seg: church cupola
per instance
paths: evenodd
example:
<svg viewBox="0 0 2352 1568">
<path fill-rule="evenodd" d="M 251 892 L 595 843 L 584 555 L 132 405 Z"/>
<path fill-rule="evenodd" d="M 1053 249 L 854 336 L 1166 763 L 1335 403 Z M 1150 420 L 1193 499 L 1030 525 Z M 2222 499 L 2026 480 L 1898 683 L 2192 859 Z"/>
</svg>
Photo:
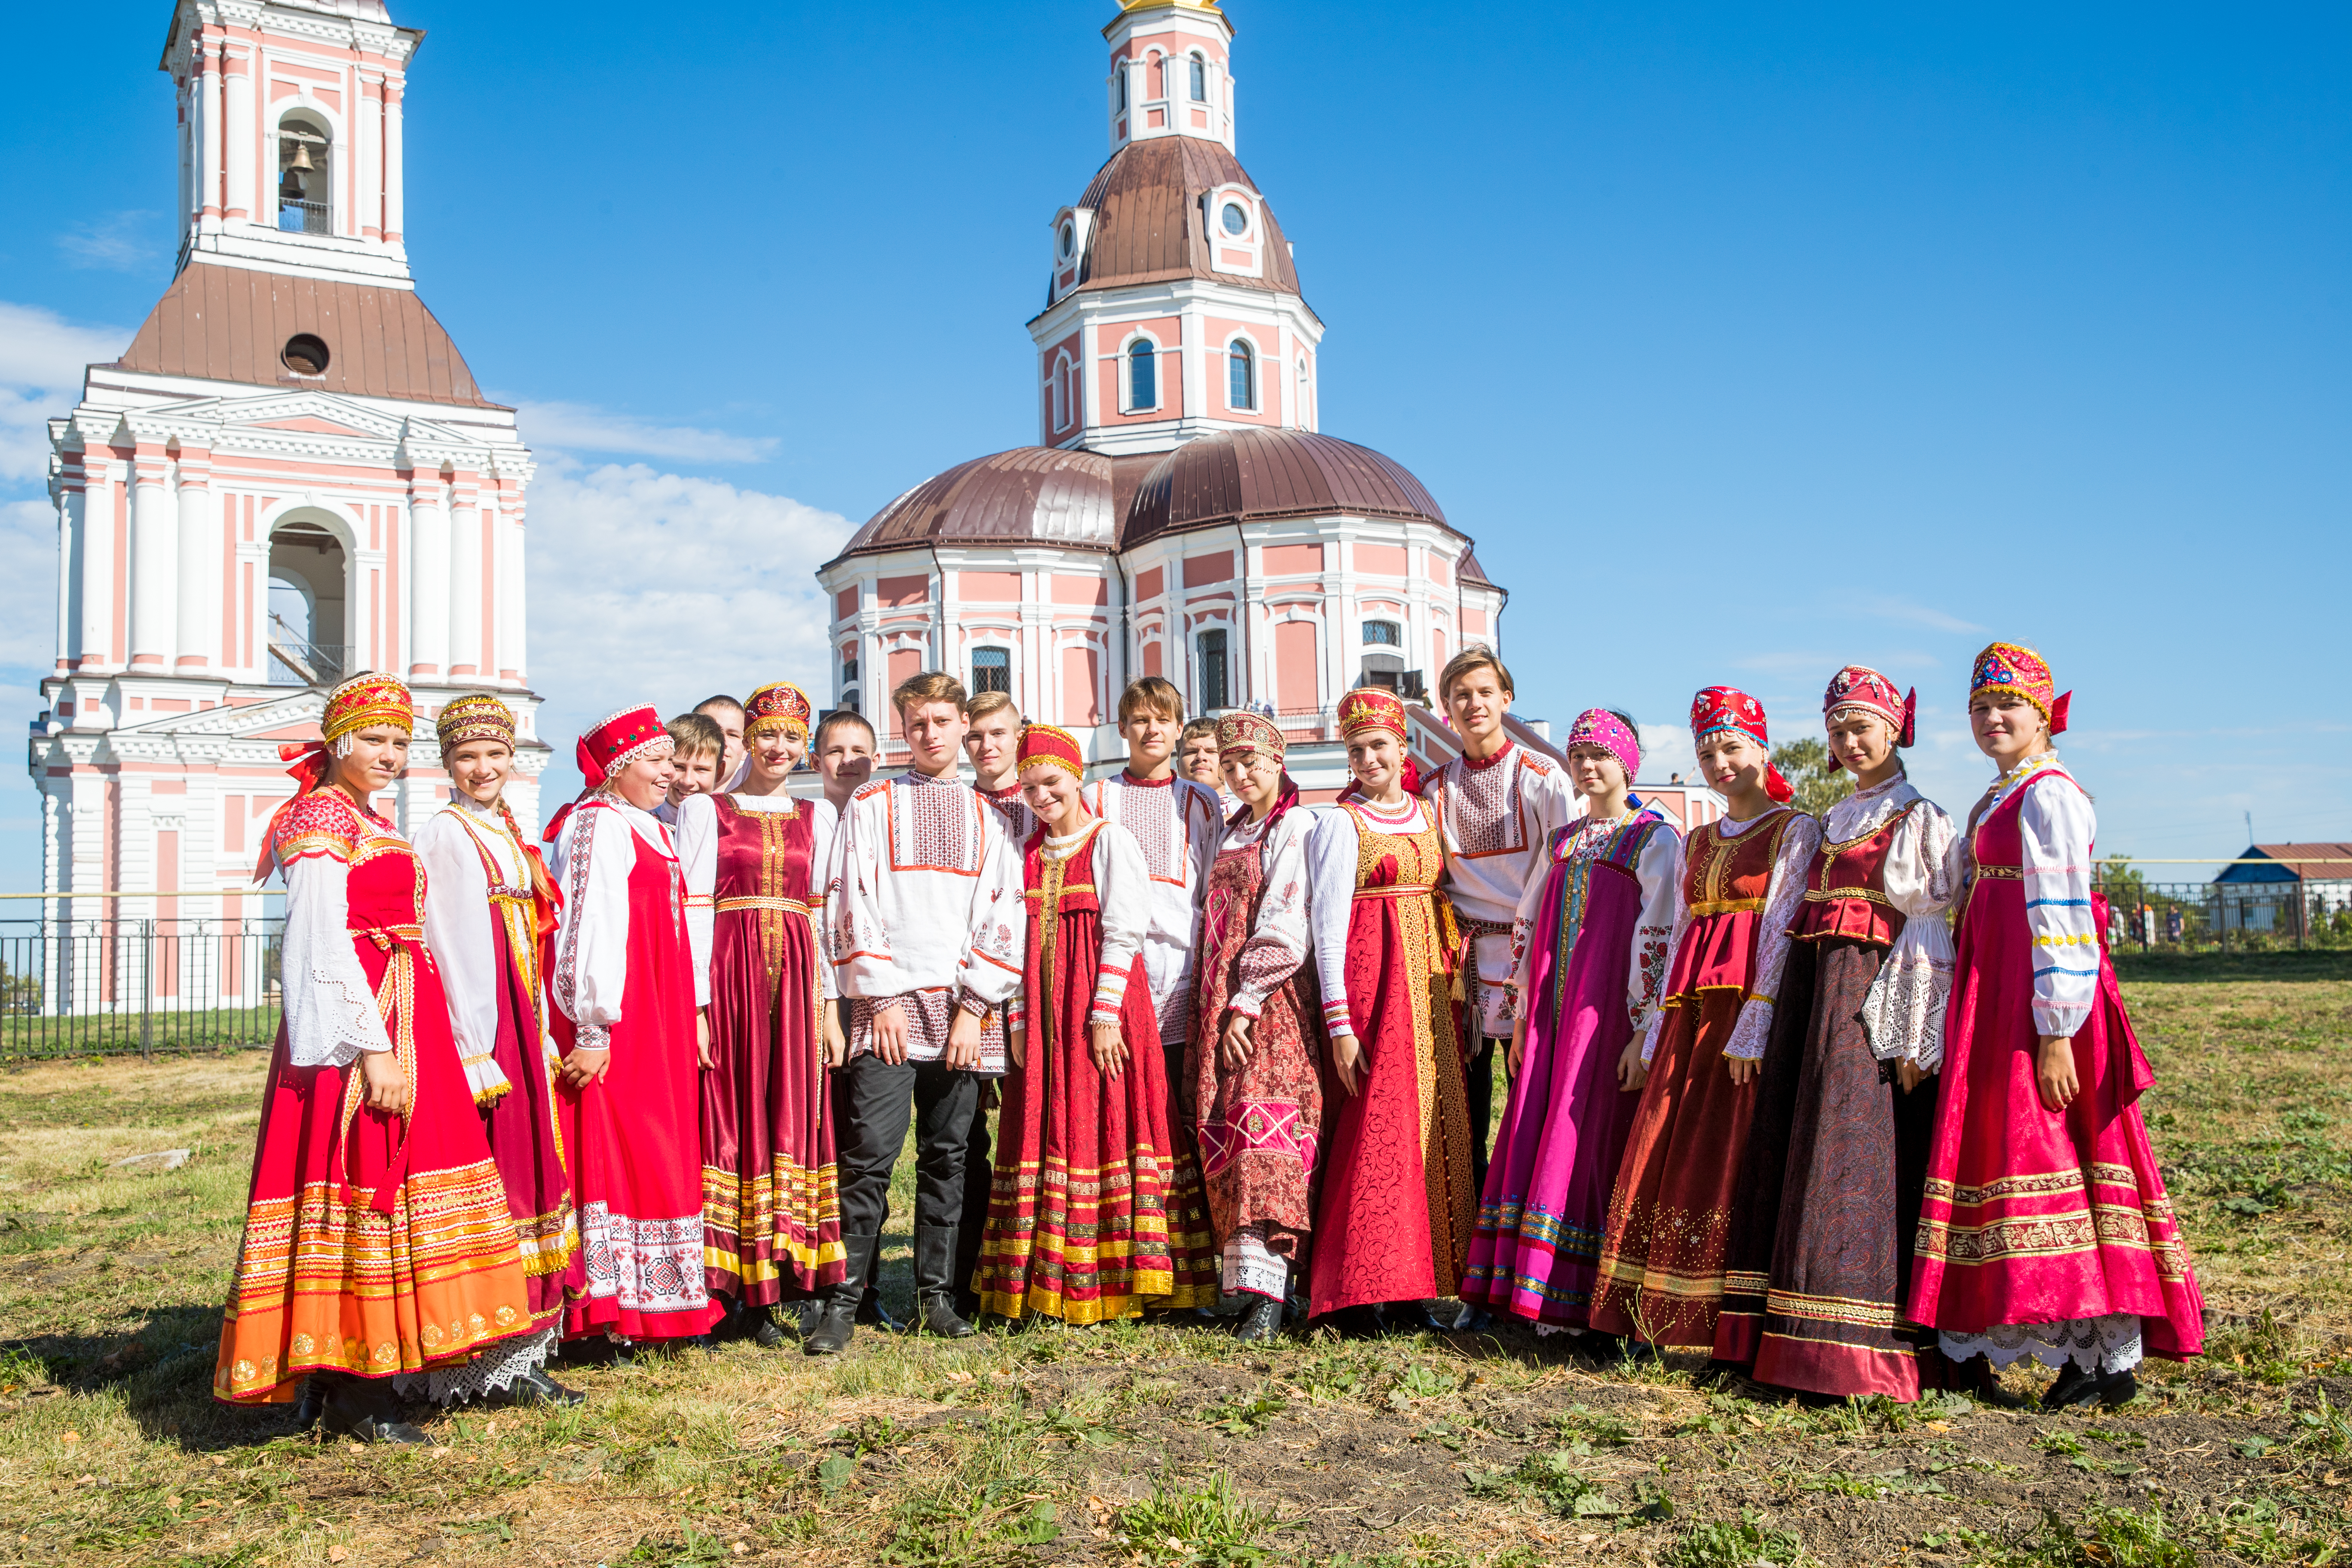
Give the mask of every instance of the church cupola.
<svg viewBox="0 0 2352 1568">
<path fill-rule="evenodd" d="M 1111 148 L 1115 151 L 1132 142 L 1167 136 L 1189 136 L 1220 142 L 1230 152 L 1234 146 L 1234 84 L 1229 66 L 1233 27 L 1214 0 L 1127 0 L 1118 16 L 1104 29 L 1111 52 L 1108 105 Z"/>
</svg>

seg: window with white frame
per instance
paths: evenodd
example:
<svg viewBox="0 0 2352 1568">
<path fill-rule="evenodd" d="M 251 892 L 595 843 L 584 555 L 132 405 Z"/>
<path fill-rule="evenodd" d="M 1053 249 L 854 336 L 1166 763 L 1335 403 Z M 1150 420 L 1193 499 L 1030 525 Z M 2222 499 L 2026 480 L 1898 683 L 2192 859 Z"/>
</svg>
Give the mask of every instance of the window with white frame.
<svg viewBox="0 0 2352 1568">
<path fill-rule="evenodd" d="M 1156 345 L 1149 339 L 1138 338 L 1127 349 L 1128 412 L 1150 411 L 1158 407 L 1156 353 Z"/>
<path fill-rule="evenodd" d="M 1057 432 L 1068 428 L 1070 422 L 1068 368 L 1070 363 L 1066 355 L 1057 355 L 1051 376 L 1051 394 L 1054 427 Z"/>
<path fill-rule="evenodd" d="M 973 649 L 971 690 L 975 693 L 986 691 L 1010 692 L 1010 649 L 1001 647 L 980 647 Z"/>
<path fill-rule="evenodd" d="M 1228 407 L 1234 410 L 1254 410 L 1256 406 L 1256 363 L 1251 345 L 1244 340 L 1235 340 L 1229 347 L 1227 353 L 1228 386 L 1227 391 Z"/>
<path fill-rule="evenodd" d="M 1201 631 L 1196 637 L 1197 707 L 1204 713 L 1230 707 L 1227 652 L 1227 633 L 1223 627 Z"/>
<path fill-rule="evenodd" d="M 1396 622 L 1381 620 L 1368 620 L 1363 623 L 1363 642 L 1366 646 L 1402 647 L 1401 626 Z"/>
<path fill-rule="evenodd" d="M 1192 101 L 1205 103 L 1207 100 L 1207 66 L 1202 55 L 1194 53 L 1189 58 L 1189 79 L 1190 97 Z"/>
</svg>

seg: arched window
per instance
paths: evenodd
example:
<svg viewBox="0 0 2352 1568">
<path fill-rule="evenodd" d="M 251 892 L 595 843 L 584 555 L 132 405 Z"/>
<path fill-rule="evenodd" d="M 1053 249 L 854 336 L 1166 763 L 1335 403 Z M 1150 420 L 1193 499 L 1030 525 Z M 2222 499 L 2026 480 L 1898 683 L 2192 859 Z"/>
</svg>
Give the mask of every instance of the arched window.
<svg viewBox="0 0 2352 1568">
<path fill-rule="evenodd" d="M 1151 60 L 1157 78 L 1157 96 L 1163 99 L 1172 97 L 1171 62 L 1168 57 L 1154 54 Z"/>
<path fill-rule="evenodd" d="M 1158 403 L 1156 381 L 1156 357 L 1154 346 L 1149 340 L 1138 339 L 1128 351 L 1129 411 L 1142 411 L 1156 408 Z"/>
<path fill-rule="evenodd" d="M 1196 650 L 1198 686 L 1196 690 L 1197 707 L 1204 712 L 1230 707 L 1227 655 L 1227 633 L 1223 627 L 1200 632 L 1196 637 Z"/>
<path fill-rule="evenodd" d="M 1205 62 L 1202 56 L 1196 53 L 1190 57 L 1189 67 L 1191 100 L 1204 103 L 1207 100 Z"/>
<path fill-rule="evenodd" d="M 322 126 L 303 117 L 289 115 L 278 127 L 278 228 L 284 232 L 326 235 L 333 232 L 331 210 L 331 140 Z"/>
<path fill-rule="evenodd" d="M 1057 355 L 1051 375 L 1051 391 L 1053 426 L 1057 431 L 1066 429 L 1069 424 L 1068 390 L 1066 376 L 1067 361 Z"/>
<path fill-rule="evenodd" d="M 1010 692 L 1010 650 L 1001 647 L 979 647 L 972 651 L 972 691 L 976 693 L 989 691 Z"/>
<path fill-rule="evenodd" d="M 1247 342 L 1236 341 L 1228 349 L 1228 406 L 1235 410 L 1247 410 L 1255 408 L 1255 355 Z"/>
<path fill-rule="evenodd" d="M 1129 107 L 1129 62 L 1122 58 L 1115 67 L 1116 83 L 1116 99 L 1118 110 L 1124 112 Z"/>
</svg>

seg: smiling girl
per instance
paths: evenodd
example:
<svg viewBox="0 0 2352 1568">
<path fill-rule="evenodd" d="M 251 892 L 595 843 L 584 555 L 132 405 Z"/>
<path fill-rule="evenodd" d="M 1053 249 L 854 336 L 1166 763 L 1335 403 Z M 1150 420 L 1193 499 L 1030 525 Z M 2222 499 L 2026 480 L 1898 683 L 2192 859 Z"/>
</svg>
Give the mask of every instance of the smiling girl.
<svg viewBox="0 0 2352 1568">
<path fill-rule="evenodd" d="M 2129 1400 L 2144 1353 L 2181 1360 L 2202 1351 L 2202 1298 L 2146 1131 L 2138 1100 L 2154 1079 L 2130 1026 L 2101 933 L 2106 911 L 2092 883 L 2096 821 L 2090 798 L 2060 763 L 2052 739 L 2065 729 L 2071 695 L 2057 696 L 2048 666 L 2032 649 L 1997 641 L 1976 659 L 1969 710 L 1977 743 L 2000 773 L 1972 813 L 1961 863 L 1964 903 L 1945 1037 L 1943 1071 L 1909 1300 L 1909 1318 L 1938 1331 L 1943 1353 L 1958 1361 L 1982 1354 L 1996 1368 L 2029 1357 L 2061 1369 L 2043 1406 Z"/>
<path fill-rule="evenodd" d="M 1405 706 L 1393 692 L 1370 687 L 1347 693 L 1337 712 L 1355 784 L 1316 825 L 1306 848 L 1315 956 L 1339 1101 L 1326 1154 L 1310 1269 L 1310 1315 L 1414 1303 L 1453 1294 L 1462 1279 L 1475 1214 L 1463 1060 L 1457 1044 L 1449 974 L 1458 944 L 1449 907 L 1437 887 L 1444 868 L 1438 805 L 1410 793 Z"/>
<path fill-rule="evenodd" d="M 1076 737 L 1053 726 L 1031 724 L 1023 730 L 1017 758 L 1026 801 L 1042 824 L 1025 845 L 1026 977 L 1007 1015 L 1008 1054 L 992 1195 L 975 1284 L 983 1310 L 1016 1320 L 1035 1314 L 1078 1325 L 1139 1316 L 1147 1309 L 1192 1308 L 1215 1300 L 1196 1168 L 1169 1126 L 1169 1094 L 1143 952 L 1152 917 L 1150 870 L 1131 834 L 1091 814 L 1082 793 L 1084 757 Z"/>
<path fill-rule="evenodd" d="M 409 689 L 392 676 L 355 676 L 328 694 L 319 742 L 281 748 L 300 787 L 270 822 L 256 880 L 279 869 L 288 889 L 283 942 L 284 1012 L 264 1094 L 247 1220 L 219 1346 L 215 1397 L 239 1405 L 290 1402 L 303 1376 L 313 1373 L 328 1430 L 367 1442 L 423 1443 L 425 1434 L 400 1419 L 394 1378 L 449 1366 L 531 1330 L 532 1304 L 504 1193 L 458 1058 L 438 970 L 422 938 L 425 877 L 408 842 L 368 804 L 406 768 L 413 719 Z"/>
<path fill-rule="evenodd" d="M 1591 1326 L 1662 1347 L 1706 1350 L 1727 1361 L 1738 1359 L 1738 1331 L 1720 1332 L 1727 1312 L 1761 1318 L 1764 1278 L 1731 1266 L 1760 1226 L 1765 1258 L 1777 1212 L 1780 1149 L 1765 1116 L 1762 1143 L 1751 1149 L 1761 1098 L 1769 1088 L 1786 1099 L 1787 1063 L 1766 1061 L 1775 1003 L 1807 863 L 1819 838 L 1818 824 L 1786 805 L 1792 793 L 1771 763 L 1765 711 L 1754 698 L 1729 687 L 1709 687 L 1695 697 L 1690 720 L 1701 775 L 1728 804 L 1726 817 L 1690 832 L 1684 844 L 1668 976 L 1660 1010 L 1643 1037 L 1626 1042 L 1622 1081 L 1643 1090 L 1609 1210 Z"/>
</svg>

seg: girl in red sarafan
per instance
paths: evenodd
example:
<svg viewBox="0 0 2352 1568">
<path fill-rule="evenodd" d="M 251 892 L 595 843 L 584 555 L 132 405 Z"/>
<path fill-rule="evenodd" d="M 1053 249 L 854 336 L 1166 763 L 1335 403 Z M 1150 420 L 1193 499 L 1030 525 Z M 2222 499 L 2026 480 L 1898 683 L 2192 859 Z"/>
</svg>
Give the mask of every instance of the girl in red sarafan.
<svg viewBox="0 0 2352 1568">
<path fill-rule="evenodd" d="M 424 924 L 428 945 L 444 977 L 457 1044 L 506 1191 L 530 1281 L 534 1334 L 495 1355 L 427 1379 L 427 1391 L 442 1405 L 480 1395 L 498 1402 L 574 1404 L 581 1400 L 542 1370 L 559 1335 L 565 1303 L 564 1283 L 579 1236 L 556 1119 L 556 1055 L 546 1020 L 543 954 L 551 949 L 559 902 L 535 845 L 526 841 L 501 796 L 514 763 L 515 715 L 497 696 L 478 693 L 445 705 L 435 721 L 443 767 L 451 779 L 452 799 L 419 829 L 415 844 L 428 877 Z"/>
<path fill-rule="evenodd" d="M 1787 807 L 1793 791 L 1770 763 L 1766 713 L 1753 697 L 1728 687 L 1707 687 L 1695 697 L 1690 719 L 1701 775 L 1727 800 L 1727 816 L 1689 832 L 1683 844 L 1672 953 L 1662 1006 L 1641 1042 L 1628 1041 L 1629 1081 L 1643 1090 L 1611 1201 L 1590 1321 L 1591 1328 L 1665 1347 L 1707 1350 L 1723 1362 L 1752 1361 L 1763 1309 L 1795 1068 L 1791 1058 L 1768 1059 L 1775 1003 L 1804 874 L 1820 834 L 1814 818 Z"/>
<path fill-rule="evenodd" d="M 1152 915 L 1150 871 L 1129 831 L 1091 815 L 1081 794 L 1084 757 L 1073 735 L 1052 726 L 1030 724 L 1023 730 L 1018 760 L 1028 803 L 1042 823 L 1024 848 L 1027 928 L 1025 983 L 1007 1009 L 1009 1069 L 1004 1080 L 992 1193 L 975 1284 L 983 1310 L 1017 1320 L 1032 1313 L 1078 1325 L 1214 1302 L 1216 1289 L 1196 1164 L 1171 1131 L 1162 1053 L 1142 954 Z"/>
<path fill-rule="evenodd" d="M 2043 1406 L 2131 1399 L 2144 1353 L 2181 1360 L 2202 1351 L 2202 1298 L 2137 1105 L 2154 1078 L 2136 1040 L 2104 942 L 2105 902 L 2093 889 L 2095 811 L 2050 744 L 2066 727 L 2070 694 L 2057 697 L 2048 666 L 2032 649 L 1997 641 L 1979 655 L 1971 678 L 1970 721 L 1979 748 L 2003 771 L 1972 813 L 1961 863 L 1964 901 L 1945 1036 L 1943 1072 L 1911 1284 L 1909 1316 L 1938 1331 L 1943 1354 L 1958 1362 L 1981 1354 L 1995 1367 L 2030 1357 L 2061 1369 Z"/>
<path fill-rule="evenodd" d="M 1451 973 L 1458 941 L 1449 904 L 1437 887 L 1445 866 L 1437 802 L 1419 798 L 1406 746 L 1406 709 L 1393 693 L 1375 688 L 1349 691 L 1337 711 L 1355 784 L 1313 828 L 1307 850 L 1316 965 L 1340 1099 L 1326 1152 L 1309 1272 L 1311 1316 L 1360 1308 L 1371 1314 L 1454 1293 L 1463 1277 L 1475 1215 L 1464 1068 L 1457 1042 Z"/>
<path fill-rule="evenodd" d="M 544 836 L 555 841 L 553 874 L 565 900 L 550 984 L 554 1005 L 552 1031 L 562 1054 L 561 1129 L 572 1165 L 582 1245 L 569 1280 L 566 1339 L 602 1333 L 625 1342 L 698 1336 L 721 1314 L 705 1284 L 697 1068 L 709 1066 L 707 1029 L 685 922 L 683 881 L 668 829 L 651 815 L 668 791 L 672 742 L 651 706 L 609 715 L 580 738 L 576 755 L 587 786 L 578 801 L 560 811 Z"/>
<path fill-rule="evenodd" d="M 328 696 L 320 742 L 282 749 L 302 787 L 271 821 L 256 880 L 277 866 L 286 877 L 285 1008 L 263 1101 L 247 1215 L 221 1340 L 213 1391 L 226 1403 L 291 1402 L 298 1379 L 313 1373 L 328 1429 L 367 1441 L 424 1442 L 424 1434 L 399 1419 L 393 1378 L 456 1363 L 531 1329 L 531 1300 L 507 1200 L 458 1058 L 438 973 L 423 940 L 425 872 L 407 842 L 365 803 L 404 769 L 414 713 L 406 687 L 388 675 L 359 675 Z"/>
<path fill-rule="evenodd" d="M 815 809 L 784 789 L 806 751 L 813 706 L 801 688 L 781 680 L 758 688 L 746 701 L 744 781 L 731 793 L 690 796 L 681 803 L 677 837 L 688 891 L 713 893 L 713 928 L 707 941 L 712 1066 L 701 1078 L 700 1112 L 705 1273 L 710 1290 L 756 1312 L 754 1340 L 771 1349 L 784 1342 L 782 1301 L 808 1300 L 841 1282 L 845 1269 L 824 1017 L 833 987 L 831 965 L 820 962 L 815 932 L 824 900 L 824 856 L 830 835 L 819 833 Z"/>
</svg>

